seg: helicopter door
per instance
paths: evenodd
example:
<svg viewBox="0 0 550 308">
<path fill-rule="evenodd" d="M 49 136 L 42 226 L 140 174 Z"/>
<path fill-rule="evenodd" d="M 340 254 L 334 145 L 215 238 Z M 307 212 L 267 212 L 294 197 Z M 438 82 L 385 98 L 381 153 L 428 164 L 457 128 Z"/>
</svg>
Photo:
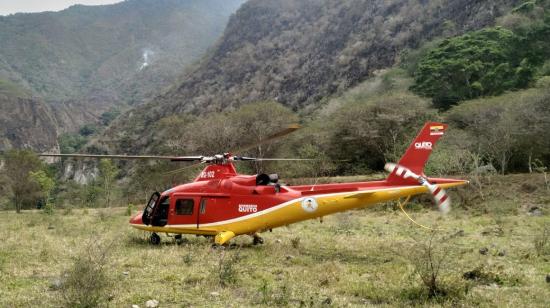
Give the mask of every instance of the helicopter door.
<svg viewBox="0 0 550 308">
<path fill-rule="evenodd" d="M 200 197 L 180 196 L 175 195 L 174 198 L 173 204 L 171 204 L 170 211 L 170 225 L 184 225 L 188 228 L 198 228 L 198 216 L 200 204 Z"/>
<path fill-rule="evenodd" d="M 170 197 L 168 196 L 162 196 L 155 206 L 152 217 L 151 222 L 152 226 L 161 226 L 161 227 L 166 225 L 168 221 L 168 217 L 170 204 Z"/>
<path fill-rule="evenodd" d="M 210 198 L 203 197 L 202 199 L 201 197 L 199 208 L 199 212 L 197 218 L 197 228 L 199 228 L 199 225 L 202 220 L 203 224 L 205 220 L 206 208 Z"/>
<path fill-rule="evenodd" d="M 197 221 L 198 227 L 199 227 L 205 224 L 213 223 L 229 219 L 231 215 L 229 210 L 230 208 L 230 197 L 210 196 L 206 196 L 201 199 L 199 207 L 198 223 Z"/>
<path fill-rule="evenodd" d="M 149 225 L 150 224 L 152 219 L 155 206 L 158 201 L 160 197 L 160 193 L 158 192 L 154 192 L 156 193 L 153 193 L 149 200 L 149 201 L 143 212 L 142 216 L 142 220 L 145 225 Z"/>
</svg>

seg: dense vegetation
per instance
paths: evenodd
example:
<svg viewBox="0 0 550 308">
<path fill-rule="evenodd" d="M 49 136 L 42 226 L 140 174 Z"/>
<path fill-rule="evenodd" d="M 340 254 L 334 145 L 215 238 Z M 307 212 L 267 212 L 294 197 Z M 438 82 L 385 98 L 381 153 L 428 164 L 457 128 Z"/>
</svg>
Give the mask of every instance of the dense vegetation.
<svg viewBox="0 0 550 308">
<path fill-rule="evenodd" d="M 481 96 L 499 95 L 506 91 L 518 89 L 527 87 L 538 75 L 550 72 L 537 70 L 550 56 L 548 45 L 550 38 L 550 13 L 545 10 L 543 6 L 539 7 L 532 0 L 516 9 L 511 15 L 529 16 L 536 22 L 508 25 L 512 30 L 498 27 L 480 30 L 444 40 L 421 59 L 415 74 L 415 83 L 412 88 L 415 92 L 432 98 L 435 105 L 439 107 L 446 108 L 460 101 L 471 99 Z"/>
<path fill-rule="evenodd" d="M 274 100 L 294 110 L 314 110 L 324 100 L 333 95 L 339 95 L 372 75 L 374 71 L 394 65 L 404 50 L 417 48 L 424 42 L 440 36 L 451 36 L 491 25 L 500 16 L 510 11 L 521 0 L 452 0 L 432 1 L 410 0 L 370 1 L 356 0 L 342 1 L 338 0 L 322 1 L 313 0 L 297 1 L 290 0 L 282 1 L 252 0 L 245 3 L 230 20 L 223 36 L 219 42 L 192 71 L 163 95 L 157 97 L 145 106 L 134 109 L 121 118 L 103 138 L 113 145 L 119 144 L 119 136 L 141 141 L 131 151 L 145 151 L 142 142 L 150 145 L 158 134 L 154 132 L 154 125 L 163 118 L 190 112 L 197 113 L 217 112 L 253 102 L 267 100 Z M 110 150 L 118 151 L 116 146 Z"/>
</svg>

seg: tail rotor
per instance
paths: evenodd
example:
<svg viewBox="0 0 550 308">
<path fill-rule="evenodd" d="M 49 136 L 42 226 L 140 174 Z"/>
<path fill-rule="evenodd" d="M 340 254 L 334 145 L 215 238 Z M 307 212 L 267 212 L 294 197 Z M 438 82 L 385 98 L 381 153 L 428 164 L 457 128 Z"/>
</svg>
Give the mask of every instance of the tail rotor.
<svg viewBox="0 0 550 308">
<path fill-rule="evenodd" d="M 409 169 L 403 166 L 392 163 L 387 163 L 384 168 L 391 174 L 395 174 L 396 176 L 401 178 L 405 180 L 410 178 L 416 180 L 420 184 L 428 189 L 428 190 L 432 195 L 433 199 L 441 213 L 446 214 L 450 211 L 450 205 L 451 201 L 445 190 L 438 186 L 430 183 L 426 177 L 419 175 L 415 173 Z"/>
</svg>

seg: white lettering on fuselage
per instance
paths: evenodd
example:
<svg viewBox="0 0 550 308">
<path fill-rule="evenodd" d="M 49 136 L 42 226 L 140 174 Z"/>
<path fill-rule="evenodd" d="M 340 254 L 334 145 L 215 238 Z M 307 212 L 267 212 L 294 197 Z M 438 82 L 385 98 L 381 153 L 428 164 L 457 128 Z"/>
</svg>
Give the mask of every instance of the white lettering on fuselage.
<svg viewBox="0 0 550 308">
<path fill-rule="evenodd" d="M 415 149 L 430 150 L 432 150 L 432 143 L 430 142 L 416 142 L 415 145 Z"/>
<path fill-rule="evenodd" d="M 257 212 L 258 208 L 256 204 L 239 204 L 238 209 L 239 212 L 249 213 L 253 213 Z"/>
<path fill-rule="evenodd" d="M 213 171 L 204 171 L 200 173 L 200 178 L 214 178 L 215 176 L 215 172 Z"/>
</svg>

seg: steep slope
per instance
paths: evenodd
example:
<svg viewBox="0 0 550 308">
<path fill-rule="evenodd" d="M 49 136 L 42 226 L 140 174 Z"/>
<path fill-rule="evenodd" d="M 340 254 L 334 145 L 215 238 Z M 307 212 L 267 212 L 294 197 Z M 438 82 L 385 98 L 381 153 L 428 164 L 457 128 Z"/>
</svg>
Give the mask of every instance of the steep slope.
<svg viewBox="0 0 550 308">
<path fill-rule="evenodd" d="M 114 5 L 96 6 L 77 5 L 60 12 L 51 12 L 32 14 L 16 14 L 0 18 L 0 76 L 30 90 L 33 95 L 43 98 L 48 103 L 57 103 L 60 110 L 59 102 L 70 101 L 69 106 L 75 101 L 82 106 L 89 106 L 88 110 L 96 115 L 101 114 L 107 106 L 139 103 L 159 93 L 161 89 L 173 83 L 186 67 L 201 56 L 221 35 L 229 17 L 244 0 L 129 0 Z"/>
<path fill-rule="evenodd" d="M 8 81 L 0 79 L 0 110 L 3 110 L 0 114 L 0 152 L 12 148 L 21 148 L 34 149 L 40 151 L 54 151 L 58 150 L 56 123 L 52 117 L 49 109 L 42 101 L 31 97 L 27 91 Z"/>
<path fill-rule="evenodd" d="M 457 34 L 487 26 L 521 0 L 461 0 L 423 1 L 419 0 L 363 1 L 357 0 L 341 1 L 337 0 L 321 1 L 314 0 L 292 1 L 251 0 L 243 5 L 231 19 L 221 40 L 213 51 L 182 82 L 149 103 L 130 112 L 113 125 L 103 138 L 114 151 L 121 140 L 140 140 L 132 143 L 132 151 L 139 151 L 151 144 L 151 140 L 158 137 L 153 128 L 158 120 L 171 115 L 189 112 L 199 113 L 222 110 L 250 102 L 267 99 L 278 101 L 295 109 L 314 109 L 323 98 L 339 93 L 369 77 L 374 70 L 392 66 L 404 50 L 417 47 L 423 42 L 437 37 Z"/>
</svg>

